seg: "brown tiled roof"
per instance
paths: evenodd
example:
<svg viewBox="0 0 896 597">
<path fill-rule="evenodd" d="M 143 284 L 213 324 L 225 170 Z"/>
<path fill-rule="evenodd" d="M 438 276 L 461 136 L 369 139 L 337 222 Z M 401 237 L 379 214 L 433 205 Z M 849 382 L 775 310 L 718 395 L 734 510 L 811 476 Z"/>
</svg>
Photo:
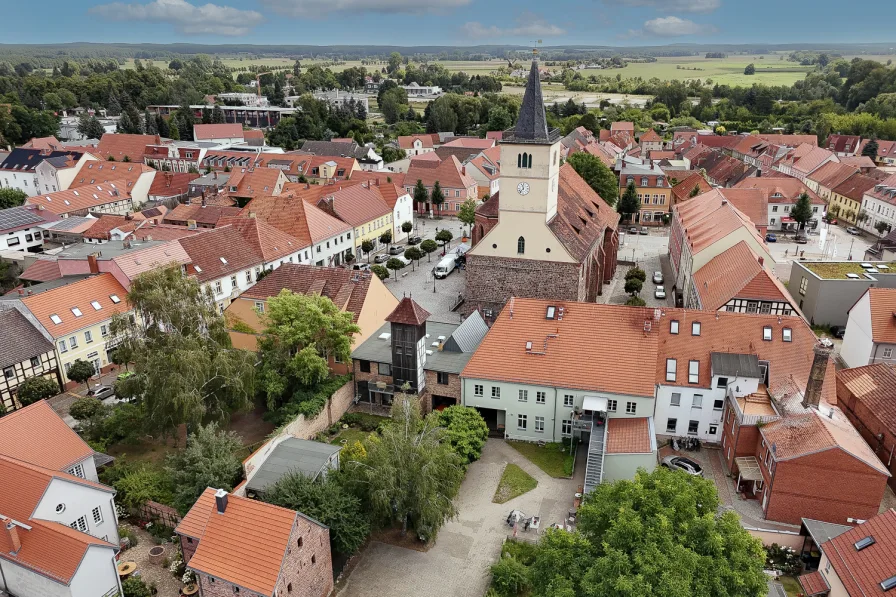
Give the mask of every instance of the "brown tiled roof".
<svg viewBox="0 0 896 597">
<path fill-rule="evenodd" d="M 460 162 L 464 163 L 480 153 L 480 149 L 471 148 L 464 146 L 456 146 L 442 145 L 432 153 L 442 160 L 446 160 L 453 156 Z"/>
<path fill-rule="evenodd" d="M 399 303 L 397 307 L 385 318 L 385 321 L 398 324 L 413 325 L 421 325 L 429 318 L 431 314 L 410 298 L 405 296 Z"/>
<path fill-rule="evenodd" d="M 700 298 L 702 306 L 705 310 L 718 310 L 734 298 L 774 301 L 792 302 L 791 298 L 772 280 L 773 276 L 758 262 L 758 258 L 744 241 L 740 241 L 732 247 L 721 253 L 708 262 L 693 275 L 694 286 Z"/>
<path fill-rule="evenodd" d="M 767 445 L 774 446 L 773 454 L 776 461 L 789 460 L 831 449 L 840 449 L 885 475 L 890 476 L 885 466 L 841 412 L 832 409 L 832 418 L 813 409 L 803 414 L 789 416 L 772 422 L 759 429 Z"/>
<path fill-rule="evenodd" d="M 695 187 L 700 187 L 700 194 L 710 191 L 712 187 L 699 172 L 694 172 L 672 187 L 672 192 L 677 202 L 685 201 L 689 198 L 691 193 Z"/>
<path fill-rule="evenodd" d="M 125 156 L 129 157 L 132 162 L 137 162 L 144 154 L 145 149 L 147 145 L 158 145 L 162 143 L 161 138 L 157 135 L 122 134 L 114 133 L 106 133 L 101 138 L 94 153 L 107 160 L 109 156 L 114 157 L 116 161 L 121 162 Z"/>
<path fill-rule="evenodd" d="M 183 265 L 190 263 L 190 258 L 180 244 L 174 241 L 170 241 L 123 254 L 112 259 L 127 279 L 132 280 L 142 273 L 160 267 L 164 267 L 172 264 Z"/>
<path fill-rule="evenodd" d="M 489 218 L 497 218 L 498 216 L 500 206 L 499 201 L 499 196 L 500 192 L 496 192 L 493 196 L 482 202 L 476 209 L 476 214 Z"/>
<path fill-rule="evenodd" d="M 231 582 L 262 595 L 274 595 L 288 549 L 290 536 L 298 514 L 294 511 L 251 499 L 229 494 L 225 513 L 219 514 L 216 510 L 214 490 L 208 487 L 175 531 L 200 539 L 199 545 L 189 562 L 188 567 L 213 577 Z"/>
<path fill-rule="evenodd" d="M 835 162 L 828 162 L 809 175 L 808 178 L 827 188 L 832 189 L 836 187 L 856 172 L 856 168 L 847 164 Z"/>
<path fill-rule="evenodd" d="M 690 245 L 692 254 L 697 253 L 740 228 L 746 228 L 757 240 L 760 244 L 764 242 L 752 221 L 725 198 L 718 188 L 688 200 L 673 207 L 673 214 L 680 219 L 682 226 L 686 232 L 686 242 Z"/>
<path fill-rule="evenodd" d="M 412 149 L 415 140 L 420 140 L 422 148 L 433 148 L 433 141 L 431 136 L 427 135 L 413 135 L 411 136 L 398 136 L 397 140 L 399 148 L 404 149 Z"/>
<path fill-rule="evenodd" d="M 182 173 L 160 172 L 155 176 L 147 194 L 152 197 L 158 196 L 165 197 L 177 196 L 188 192 L 190 182 L 200 177 L 199 173 Z"/>
<path fill-rule="evenodd" d="M 32 138 L 20 147 L 24 148 L 47 150 L 63 150 L 61 143 L 55 136 L 51 136 L 47 137 L 36 137 Z"/>
<path fill-rule="evenodd" d="M 557 212 L 548 224 L 549 228 L 574 259 L 580 262 L 584 261 L 593 249 L 595 243 L 603 242 L 603 236 L 607 230 L 616 230 L 620 218 L 619 214 L 611 207 L 581 178 L 571 165 L 567 163 L 560 168 L 558 191 Z"/>
<path fill-rule="evenodd" d="M 122 216 L 109 214 L 104 214 L 97 218 L 93 225 L 81 234 L 83 238 L 103 240 L 110 240 L 110 234 L 113 229 L 120 229 L 124 231 L 132 230 L 136 227 L 137 223 Z"/>
<path fill-rule="evenodd" d="M 634 123 L 627 121 L 617 121 L 612 123 L 611 122 L 610 132 L 622 131 L 626 131 L 634 133 Z"/>
<path fill-rule="evenodd" d="M 188 268 L 188 272 L 195 275 L 199 282 L 206 282 L 263 264 L 264 257 L 248 244 L 235 226 L 226 225 L 218 228 L 204 231 L 200 234 L 174 241 L 179 242 L 189 256 L 191 264 Z"/>
<path fill-rule="evenodd" d="M 29 266 L 19 275 L 19 279 L 34 282 L 43 282 L 57 279 L 62 277 L 57 259 L 51 259 L 39 258 Z"/>
<path fill-rule="evenodd" d="M 104 183 L 115 182 L 119 188 L 123 188 L 130 191 L 141 176 L 148 173 L 156 173 L 154 169 L 141 163 L 123 163 L 104 161 L 87 161 L 78 172 L 69 188 L 79 188 Z"/>
<path fill-rule="evenodd" d="M 607 444 L 606 453 L 611 454 L 651 453 L 651 439 L 647 417 L 638 418 L 611 418 L 607 420 Z"/>
<path fill-rule="evenodd" d="M 49 211 L 56 214 L 66 214 L 78 211 L 86 211 L 105 204 L 131 199 L 127 180 L 112 181 L 112 182 L 69 189 L 48 194 L 32 196 L 27 199 L 26 203 L 40 206 Z"/>
<path fill-rule="evenodd" d="M 23 298 L 22 302 L 31 312 L 42 326 L 55 338 L 59 338 L 109 319 L 116 313 L 125 312 L 130 309 L 126 297 L 126 291 L 111 273 L 103 273 L 79 281 L 34 295 Z M 52 321 L 51 315 L 57 315 L 61 322 L 57 324 Z M 116 304 L 110 296 L 116 295 L 120 301 Z M 76 316 L 72 309 L 78 309 L 82 315 Z M 98 302 L 100 309 L 94 307 L 92 302 Z"/>
<path fill-rule="evenodd" d="M 238 207 L 225 207 L 210 205 L 204 207 L 198 203 L 193 203 L 189 205 L 185 204 L 179 204 L 164 216 L 163 221 L 169 223 L 173 222 L 186 224 L 187 221 L 193 220 L 200 224 L 207 224 L 215 226 L 222 217 L 231 217 L 239 215 L 242 210 Z"/>
<path fill-rule="evenodd" d="M 860 169 L 867 168 L 874 168 L 876 165 L 874 161 L 868 156 L 846 156 L 840 158 L 841 163 L 849 165 Z"/>
<path fill-rule="evenodd" d="M 154 225 L 150 223 L 142 226 L 134 231 L 133 238 L 140 240 L 158 240 L 162 241 L 179 239 L 194 235 L 202 232 L 202 229 L 195 229 L 191 230 L 183 226 L 160 224 Z"/>
<path fill-rule="evenodd" d="M 882 582 L 896 575 L 893 556 L 896 551 L 896 512 L 891 508 L 846 532 L 822 544 L 821 548 L 830 561 L 833 568 L 850 597 L 867 596 L 882 597 L 889 594 L 881 586 Z M 858 551 L 855 546 L 858 541 L 869 536 L 874 537 L 874 543 Z"/>
<path fill-rule="evenodd" d="M 310 244 L 302 244 L 299 240 L 267 223 L 256 218 L 244 217 L 240 216 L 223 218 L 218 222 L 220 226 L 230 225 L 234 227 L 244 239 L 246 244 L 263 256 L 265 262 L 272 262 L 279 258 L 287 256 L 303 248 L 310 246 Z"/>
<path fill-rule="evenodd" d="M 423 181 L 424 186 L 431 187 L 438 180 L 442 188 L 458 188 L 462 189 L 476 186 L 475 180 L 468 174 L 462 173 L 462 166 L 455 156 L 440 161 L 413 159 L 405 176 L 404 182 L 406 186 L 414 186 L 419 179 Z"/>
<path fill-rule="evenodd" d="M 817 135 L 787 134 L 757 134 L 755 136 L 764 141 L 778 145 L 793 147 L 806 143 L 818 147 Z"/>
<path fill-rule="evenodd" d="M 13 308 L 0 312 L 0 328 L 3 332 L 4 341 L 0 343 L 0 369 L 26 361 L 33 357 L 38 357 L 48 352 L 52 352 L 54 348 L 53 344 L 46 339 L 18 310 Z"/>
<path fill-rule="evenodd" d="M 261 197 L 254 199 L 241 211 L 242 215 L 254 214 L 259 219 L 292 236 L 306 245 L 319 243 L 332 237 L 352 230 L 352 226 L 342 221 L 298 197 L 291 194 L 282 194 L 276 197 Z"/>
<path fill-rule="evenodd" d="M 390 210 L 395 208 L 398 198 L 409 194 L 404 188 L 394 183 L 381 183 L 375 187 L 380 194 L 381 197 L 389 207 Z M 376 185 L 376 181 L 374 181 L 373 185 Z"/>
<path fill-rule="evenodd" d="M 866 366 L 841 370 L 837 372 L 838 388 L 838 404 L 840 399 L 839 392 L 841 386 L 848 391 L 861 403 L 892 433 L 896 433 L 896 371 L 893 366 L 885 363 L 879 363 Z"/>
<path fill-rule="evenodd" d="M 649 129 L 639 137 L 639 142 L 657 142 L 662 141 L 662 137 L 658 134 L 652 129 Z"/>
<path fill-rule="evenodd" d="M 402 187 L 404 183 L 405 174 L 396 172 L 374 172 L 361 170 L 352 174 L 351 182 L 355 182 L 359 183 L 368 180 L 379 181 L 380 185 L 387 184 L 390 182 Z M 286 190 L 286 185 L 283 190 Z"/>
<path fill-rule="evenodd" d="M 599 304 L 512 298 L 505 306 L 463 372 L 462 377 L 551 386 L 643 396 L 654 396 L 656 379 L 644 374 L 643 363 L 656 363 L 658 332 L 644 333 L 645 321 L 652 320 L 654 309 Z M 562 319 L 546 319 L 547 306 L 555 306 L 557 315 L 563 308 Z M 620 359 L 619 354 L 638 354 L 638 359 Z M 612 337 L 612 342 L 600 341 Z"/>
<path fill-rule="evenodd" d="M 272 168 L 258 168 L 244 173 L 238 172 L 232 174 L 225 188 L 230 196 L 235 197 L 255 197 L 273 195 L 280 176 L 285 176 L 281 170 Z M 236 191 L 230 190 L 236 186 Z"/>
<path fill-rule="evenodd" d="M 813 147 L 793 164 L 793 169 L 805 175 L 807 175 L 817 169 L 820 165 L 833 156 L 832 152 L 826 149 L 817 147 Z"/>
<path fill-rule="evenodd" d="M 269 274 L 242 294 L 241 298 L 264 300 L 277 295 L 283 289 L 287 289 L 297 294 L 308 294 L 311 290 L 334 301 L 337 307 L 344 311 L 353 313 L 353 320 L 357 322 L 364 304 L 371 281 L 370 275 L 363 275 L 348 269 L 286 263 Z"/>
<path fill-rule="evenodd" d="M 616 154 L 604 146 L 598 143 L 595 143 L 584 146 L 584 151 L 598 158 L 607 166 L 611 168 L 615 165 L 616 158 Z"/>
<path fill-rule="evenodd" d="M 9 413 L 0 420 L 0 455 L 55 471 L 63 471 L 94 454 L 93 449 L 70 428 L 44 399 Z M 7 515 L 12 513 L 0 510 Z"/>
<path fill-rule="evenodd" d="M 193 128 L 194 135 L 194 139 L 199 140 L 219 139 L 230 138 L 243 138 L 243 129 L 241 124 L 237 123 L 222 123 L 218 124 L 195 124 Z"/>
<path fill-rule="evenodd" d="M 318 207 L 326 211 L 330 211 L 340 219 L 354 227 L 358 227 L 388 215 L 392 213 L 392 208 L 385 202 L 376 185 L 362 184 L 349 186 L 324 195 L 318 203 Z"/>
<path fill-rule="evenodd" d="M 718 190 L 728 201 L 744 214 L 757 226 L 768 226 L 768 203 L 766 193 L 764 189 L 756 188 L 727 188 Z"/>
<path fill-rule="evenodd" d="M 877 343 L 896 343 L 896 306 L 896 289 L 872 287 L 868 289 L 870 307 L 872 340 Z"/>
<path fill-rule="evenodd" d="M 864 193 L 874 188 L 877 182 L 874 178 L 858 173 L 855 173 L 832 190 L 835 193 L 861 203 L 863 198 Z"/>
<path fill-rule="evenodd" d="M 443 147 L 463 147 L 481 151 L 495 146 L 495 142 L 493 139 L 473 137 L 458 137 L 444 144 Z"/>
<path fill-rule="evenodd" d="M 797 178 L 786 176 L 779 177 L 752 177 L 744 179 L 735 185 L 734 189 L 764 189 L 767 193 L 768 203 L 795 203 L 802 193 L 806 193 L 809 197 L 811 203 L 817 205 L 824 205 L 825 201 Z"/>
<path fill-rule="evenodd" d="M 830 589 L 820 570 L 798 576 L 798 581 L 806 597 L 814 597 L 828 594 Z"/>
<path fill-rule="evenodd" d="M 858 148 L 861 141 L 861 137 L 857 135 L 849 135 L 831 134 L 825 142 L 824 146 L 832 151 L 840 153 L 854 153 Z"/>
</svg>

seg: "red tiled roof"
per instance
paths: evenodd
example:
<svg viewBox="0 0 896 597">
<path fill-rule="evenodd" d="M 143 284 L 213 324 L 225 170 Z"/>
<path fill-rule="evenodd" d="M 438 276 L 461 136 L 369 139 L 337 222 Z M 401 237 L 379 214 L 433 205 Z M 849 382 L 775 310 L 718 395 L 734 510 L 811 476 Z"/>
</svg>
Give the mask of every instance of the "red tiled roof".
<svg viewBox="0 0 896 597">
<path fill-rule="evenodd" d="M 489 218 L 497 218 L 499 211 L 499 198 L 500 190 L 486 200 L 483 201 L 476 209 L 476 214 Z"/>
<path fill-rule="evenodd" d="M 198 141 L 203 140 L 233 138 L 244 138 L 242 125 L 238 123 L 221 123 L 219 124 L 195 124 L 193 128 L 194 135 L 194 139 Z"/>
<path fill-rule="evenodd" d="M 793 163 L 793 169 L 798 172 L 807 175 L 814 171 L 821 165 L 834 156 L 832 152 L 826 149 L 817 147 L 814 147 Z"/>
<path fill-rule="evenodd" d="M 611 124 L 610 131 L 613 132 L 622 131 L 626 131 L 634 134 L 634 123 L 626 121 L 617 121 L 612 123 Z"/>
<path fill-rule="evenodd" d="M 324 195 L 318 202 L 318 207 L 326 211 L 330 211 L 340 219 L 354 227 L 358 227 L 388 215 L 392 213 L 392 208 L 385 202 L 376 185 L 362 185 L 349 186 Z"/>
<path fill-rule="evenodd" d="M 809 197 L 811 203 L 815 205 L 825 205 L 824 200 L 797 178 L 786 176 L 779 177 L 753 177 L 747 178 L 737 183 L 733 188 L 740 189 L 764 189 L 767 193 L 768 203 L 795 203 L 802 193 L 806 193 Z"/>
<path fill-rule="evenodd" d="M 51 212 L 60 215 L 80 211 L 86 211 L 107 204 L 131 199 L 127 180 L 121 180 L 107 183 L 74 188 L 43 195 L 38 195 L 27 198 L 26 203 L 33 205 L 38 205 Z"/>
<path fill-rule="evenodd" d="M 727 188 L 718 190 L 727 200 L 750 219 L 756 226 L 763 227 L 768 225 L 768 203 L 766 193 L 764 189 L 754 188 Z"/>
<path fill-rule="evenodd" d="M 159 135 L 150 135 L 105 133 L 100 140 L 95 151 L 91 151 L 105 159 L 111 156 L 117 161 L 122 161 L 126 155 L 133 162 L 137 161 L 144 155 L 144 151 L 147 145 L 160 145 L 162 142 Z"/>
<path fill-rule="evenodd" d="M 219 222 L 219 226 L 229 225 L 234 227 L 244 239 L 246 244 L 263 256 L 265 262 L 272 262 L 279 258 L 287 256 L 303 248 L 310 246 L 310 244 L 303 244 L 296 238 L 256 218 L 238 216 L 222 218 Z"/>
<path fill-rule="evenodd" d="M 871 365 L 841 370 L 837 372 L 838 388 L 838 404 L 840 400 L 840 387 L 846 389 L 861 403 L 892 433 L 896 434 L 896 388 L 896 370 L 890 365 L 883 362 Z"/>
<path fill-rule="evenodd" d="M 43 282 L 57 279 L 62 277 L 57 259 L 51 259 L 39 258 L 22 272 L 18 277 L 21 280 L 37 282 Z"/>
<path fill-rule="evenodd" d="M 613 454 L 650 453 L 652 441 L 647 417 L 639 418 L 613 418 L 607 419 L 607 454 Z"/>
<path fill-rule="evenodd" d="M 798 581 L 806 597 L 814 597 L 828 594 L 830 589 L 820 570 L 798 576 Z"/>
<path fill-rule="evenodd" d="M 875 287 L 868 288 L 870 307 L 872 340 L 877 343 L 896 343 L 896 306 L 896 289 Z"/>
<path fill-rule="evenodd" d="M 190 258 L 181 245 L 173 241 L 143 248 L 112 258 L 126 278 L 131 281 L 143 272 L 173 264 L 180 266 L 190 263 Z"/>
<path fill-rule="evenodd" d="M 792 303 L 791 297 L 784 292 L 782 287 L 773 280 L 773 276 L 758 262 L 758 258 L 744 241 L 740 241 L 732 247 L 721 253 L 708 262 L 693 275 L 693 282 L 703 308 L 707 310 L 718 310 L 734 298 L 774 301 Z"/>
<path fill-rule="evenodd" d="M 601 243 L 607 230 L 616 230 L 620 218 L 619 214 L 611 207 L 584 181 L 570 164 L 566 163 L 560 168 L 556 214 L 547 225 L 573 258 L 580 262 L 584 261 L 594 248 L 595 243 Z"/>
<path fill-rule="evenodd" d="M 712 187 L 699 172 L 694 172 L 672 187 L 672 193 L 675 197 L 677 202 L 685 201 L 689 198 L 691 193 L 695 187 L 699 187 L 701 194 L 712 190 Z"/>
<path fill-rule="evenodd" d="M 398 324 L 413 325 L 422 325 L 429 318 L 431 314 L 410 298 L 405 296 L 399 303 L 397 307 L 385 318 L 385 321 Z"/>
<path fill-rule="evenodd" d="M 201 233 L 203 229 L 189 229 L 183 226 L 179 226 L 166 224 L 158 224 L 154 225 L 149 223 L 135 230 L 133 234 L 134 238 L 140 240 L 156 240 L 165 241 L 176 240 Z"/>
<path fill-rule="evenodd" d="M 58 150 L 65 150 L 61 146 L 61 142 L 54 136 L 50 136 L 48 137 L 32 138 L 20 147 L 25 148 L 45 150 L 49 150 L 53 151 Z"/>
<path fill-rule="evenodd" d="M 433 148 L 433 141 L 431 136 L 427 135 L 413 135 L 411 136 L 398 136 L 397 140 L 399 148 L 404 149 L 413 149 L 413 144 L 415 140 L 419 140 L 422 148 Z"/>
<path fill-rule="evenodd" d="M 62 471 L 94 454 L 94 450 L 75 433 L 50 406 L 44 399 L 9 413 L 0 420 L 0 454 L 24 462 L 56 471 Z M 1 509 L 2 513 L 9 514 Z"/>
<path fill-rule="evenodd" d="M 495 140 L 487 138 L 483 139 L 476 137 L 459 137 L 443 145 L 443 147 L 460 147 L 481 150 L 487 149 L 495 146 Z"/>
<path fill-rule="evenodd" d="M 230 217 L 239 215 L 241 211 L 239 207 L 224 207 L 211 205 L 203 206 L 198 203 L 193 203 L 189 205 L 185 204 L 179 204 L 164 216 L 163 221 L 169 223 L 173 222 L 184 223 L 193 220 L 200 224 L 208 224 L 215 226 L 222 217 Z"/>
<path fill-rule="evenodd" d="M 861 137 L 856 135 L 849 135 L 831 134 L 823 145 L 832 151 L 840 153 L 855 153 L 861 142 Z"/>
<path fill-rule="evenodd" d="M 875 163 L 869 156 L 846 156 L 840 158 L 841 163 L 849 165 L 860 169 L 873 168 L 877 165 Z"/>
<path fill-rule="evenodd" d="M 78 172 L 69 188 L 74 188 L 111 182 L 116 182 L 120 188 L 125 188 L 130 191 L 139 178 L 144 174 L 157 172 L 152 168 L 142 163 L 123 163 L 103 161 L 86 161 Z M 120 181 L 127 183 L 122 185 Z"/>
<path fill-rule="evenodd" d="M 31 312 L 42 326 L 55 338 L 59 338 L 109 319 L 115 314 L 128 311 L 130 307 L 127 302 L 126 291 L 111 273 L 103 273 L 79 281 L 34 295 L 23 298 L 22 302 Z M 62 321 L 58 324 L 54 323 L 51 318 L 54 314 Z M 119 298 L 118 304 L 112 300 L 113 295 Z M 72 309 L 80 310 L 81 316 L 76 315 Z M 93 307 L 94 301 L 99 305 L 100 309 Z"/>
<path fill-rule="evenodd" d="M 663 138 L 652 129 L 649 129 L 639 137 L 639 142 L 661 142 Z"/>
<path fill-rule="evenodd" d="M 206 230 L 199 234 L 175 241 L 179 242 L 189 256 L 191 264 L 188 268 L 188 273 L 195 275 L 199 282 L 206 282 L 249 269 L 261 265 L 264 260 L 263 256 L 248 245 L 236 226 L 225 225 L 214 229 Z"/>
<path fill-rule="evenodd" d="M 289 192 L 276 197 L 258 197 L 249 202 L 239 214 L 244 215 L 254 214 L 258 218 L 299 240 L 300 244 L 317 244 L 325 240 L 352 230 L 352 226 Z"/>
<path fill-rule="evenodd" d="M 244 173 L 240 172 L 232 173 L 225 188 L 230 196 L 235 197 L 256 197 L 276 194 L 276 186 L 281 176 L 286 177 L 281 170 L 273 168 L 257 168 Z M 236 187 L 235 191 L 231 190 Z"/>
<path fill-rule="evenodd" d="M 119 229 L 123 231 L 129 231 L 135 229 L 138 223 L 119 215 L 103 214 L 95 220 L 94 224 L 82 234 L 82 238 L 96 239 L 101 240 L 110 240 L 110 234 L 113 229 Z"/>
<path fill-rule="evenodd" d="M 437 180 L 442 188 L 463 189 L 477 186 L 475 180 L 468 174 L 463 173 L 461 163 L 452 155 L 450 158 L 436 162 L 431 160 L 412 159 L 403 183 L 407 186 L 413 186 L 418 180 L 422 180 L 425 187 L 432 187 Z"/>
<path fill-rule="evenodd" d="M 825 543 L 820 546 L 850 597 L 881 597 L 891 594 L 881 587 L 882 582 L 896 575 L 893 556 L 896 551 L 896 512 L 891 508 Z M 862 539 L 870 536 L 874 538 L 874 543 L 860 550 L 856 549 L 855 544 Z"/>
<path fill-rule="evenodd" d="M 836 162 L 828 162 L 809 175 L 808 178 L 829 189 L 835 188 L 856 172 L 856 168 L 847 164 Z"/>
<path fill-rule="evenodd" d="M 835 193 L 861 203 L 863 198 L 864 193 L 874 188 L 877 182 L 874 178 L 858 173 L 856 173 L 848 178 L 831 191 Z"/>
<path fill-rule="evenodd" d="M 148 192 L 148 196 L 153 197 L 171 197 L 181 195 L 187 193 L 189 189 L 189 183 L 200 177 L 200 173 L 182 173 L 160 172 L 155 176 Z"/>
<path fill-rule="evenodd" d="M 730 202 L 725 197 L 718 188 L 688 200 L 673 207 L 673 215 L 680 220 L 683 228 L 686 232 L 686 241 L 691 248 L 692 255 L 697 253 L 740 228 L 746 228 L 757 240 L 760 244 L 764 243 L 753 222 Z"/>
<path fill-rule="evenodd" d="M 795 147 L 801 144 L 806 143 L 816 147 L 818 146 L 817 135 L 783 134 L 756 134 L 755 136 L 764 141 L 778 145 L 791 147 Z"/>
</svg>

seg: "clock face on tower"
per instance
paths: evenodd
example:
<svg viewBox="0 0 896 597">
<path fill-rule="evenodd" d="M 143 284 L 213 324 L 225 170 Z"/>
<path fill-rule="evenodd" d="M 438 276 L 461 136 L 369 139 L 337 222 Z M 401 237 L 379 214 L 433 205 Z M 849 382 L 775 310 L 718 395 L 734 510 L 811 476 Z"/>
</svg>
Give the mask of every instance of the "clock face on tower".
<svg viewBox="0 0 896 597">
<path fill-rule="evenodd" d="M 519 194 L 524 196 L 528 194 L 530 190 L 529 184 L 525 182 L 520 182 L 517 187 L 517 190 Z"/>
</svg>

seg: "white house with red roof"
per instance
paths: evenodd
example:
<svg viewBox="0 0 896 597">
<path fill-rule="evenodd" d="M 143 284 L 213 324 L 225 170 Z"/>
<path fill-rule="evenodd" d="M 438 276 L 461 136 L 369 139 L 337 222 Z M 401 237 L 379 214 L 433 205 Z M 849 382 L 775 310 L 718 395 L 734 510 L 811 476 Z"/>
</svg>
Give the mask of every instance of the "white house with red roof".
<svg viewBox="0 0 896 597">
<path fill-rule="evenodd" d="M 244 141 L 243 127 L 238 123 L 222 123 L 220 124 L 195 124 L 193 128 L 193 140 L 197 142 L 208 142 L 226 145 L 241 143 Z"/>
<path fill-rule="evenodd" d="M 433 141 L 431 135 L 414 135 L 410 136 L 399 136 L 397 139 L 398 148 L 403 150 L 408 157 L 429 153 L 434 151 Z"/>
<path fill-rule="evenodd" d="M 122 593 L 115 560 L 119 539 L 113 489 L 97 482 L 93 451 L 43 400 L 16 411 L 0 419 L 0 511 L 0 590 L 17 597 L 107 597 Z"/>
</svg>

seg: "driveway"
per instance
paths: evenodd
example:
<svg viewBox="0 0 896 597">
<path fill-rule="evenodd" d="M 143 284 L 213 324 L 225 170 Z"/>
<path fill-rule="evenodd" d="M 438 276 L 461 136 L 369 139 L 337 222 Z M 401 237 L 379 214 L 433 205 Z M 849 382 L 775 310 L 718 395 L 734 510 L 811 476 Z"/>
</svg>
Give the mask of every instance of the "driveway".
<svg viewBox="0 0 896 597">
<path fill-rule="evenodd" d="M 464 597 L 484 595 L 490 580 L 489 567 L 499 556 L 503 540 L 511 530 L 504 521 L 511 509 L 519 509 L 527 515 L 541 515 L 541 529 L 562 521 L 573 503 L 575 490 L 582 484 L 584 464 L 577 461 L 576 478 L 571 480 L 551 478 L 501 440 L 490 439 L 485 446 L 482 459 L 471 465 L 460 490 L 457 502 L 460 515 L 441 529 L 435 545 L 427 552 L 419 552 L 373 541 L 360 556 L 360 560 L 337 592 L 338 597 Z M 509 462 L 517 464 L 539 482 L 535 489 L 504 504 L 495 504 L 491 501 L 505 466 Z M 528 531 L 520 535 L 534 537 L 536 531 Z"/>
</svg>

